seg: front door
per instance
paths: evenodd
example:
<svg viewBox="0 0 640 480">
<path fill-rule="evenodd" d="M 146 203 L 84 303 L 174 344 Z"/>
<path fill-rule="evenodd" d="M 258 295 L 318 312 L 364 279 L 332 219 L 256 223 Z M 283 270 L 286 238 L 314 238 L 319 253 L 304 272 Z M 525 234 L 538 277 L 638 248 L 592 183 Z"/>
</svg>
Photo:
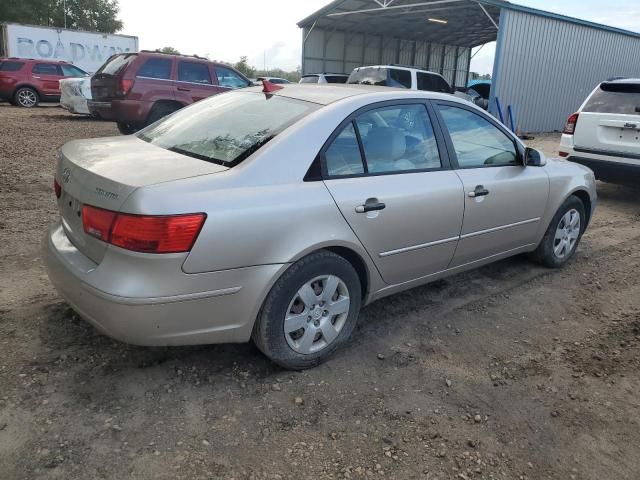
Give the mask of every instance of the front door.
<svg viewBox="0 0 640 480">
<path fill-rule="evenodd" d="M 549 191 L 549 178 L 544 169 L 539 167 L 525 167 L 514 139 L 495 123 L 483 114 L 457 104 L 442 102 L 437 105 L 445 134 L 458 166 L 457 172 L 464 186 L 465 198 L 464 220 L 459 244 L 451 266 L 456 267 L 535 244 L 546 207 Z"/>
<path fill-rule="evenodd" d="M 397 284 L 423 277 L 446 269 L 454 255 L 462 222 L 464 203 L 462 184 L 455 172 L 450 169 L 446 155 L 440 156 L 441 142 L 437 142 L 426 106 L 421 103 L 404 103 L 375 108 L 362 113 L 349 121 L 333 139 L 322 155 L 325 183 L 341 212 L 372 258 L 385 281 L 390 284 Z"/>
</svg>

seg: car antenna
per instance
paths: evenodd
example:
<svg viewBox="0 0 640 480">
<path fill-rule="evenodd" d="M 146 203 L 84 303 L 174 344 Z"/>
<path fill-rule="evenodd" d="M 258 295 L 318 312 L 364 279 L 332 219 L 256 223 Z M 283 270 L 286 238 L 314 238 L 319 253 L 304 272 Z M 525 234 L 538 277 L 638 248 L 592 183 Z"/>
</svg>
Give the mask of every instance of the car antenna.
<svg viewBox="0 0 640 480">
<path fill-rule="evenodd" d="M 263 86 L 263 93 L 269 94 L 282 89 L 285 87 L 278 85 L 274 84 L 265 79 L 262 80 Z"/>
</svg>

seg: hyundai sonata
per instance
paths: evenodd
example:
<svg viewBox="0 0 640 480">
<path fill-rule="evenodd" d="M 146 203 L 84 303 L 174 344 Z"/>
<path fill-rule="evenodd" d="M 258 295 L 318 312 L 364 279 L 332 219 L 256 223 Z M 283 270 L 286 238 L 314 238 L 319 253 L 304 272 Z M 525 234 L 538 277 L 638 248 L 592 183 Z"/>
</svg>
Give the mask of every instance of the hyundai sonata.
<svg viewBox="0 0 640 480">
<path fill-rule="evenodd" d="M 179 111 L 132 136 L 73 141 L 63 146 L 54 179 L 60 216 L 45 238 L 45 257 L 50 278 L 64 299 L 84 318 L 108 336 L 138 345 L 179 345 L 253 341 L 270 359 L 287 368 L 302 369 L 319 364 L 349 338 L 362 306 L 382 297 L 527 251 L 546 267 L 561 267 L 572 257 L 597 205 L 593 172 L 579 165 L 549 158 L 531 149 L 484 111 L 451 95 L 377 87 L 292 85 L 274 87 L 267 82 L 264 90 L 257 87 L 216 96 Z"/>
</svg>

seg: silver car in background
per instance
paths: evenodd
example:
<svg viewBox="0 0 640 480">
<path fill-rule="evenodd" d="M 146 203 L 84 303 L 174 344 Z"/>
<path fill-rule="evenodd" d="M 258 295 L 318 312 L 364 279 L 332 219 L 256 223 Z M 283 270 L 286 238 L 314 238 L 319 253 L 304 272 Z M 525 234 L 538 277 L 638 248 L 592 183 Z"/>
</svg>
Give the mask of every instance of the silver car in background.
<svg viewBox="0 0 640 480">
<path fill-rule="evenodd" d="M 221 95 L 196 103 L 131 136 L 75 141 L 63 146 L 54 178 L 61 219 L 51 226 L 44 243 L 47 272 L 61 295 L 79 314 L 104 333 L 122 341 L 142 345 L 184 345 L 252 341 L 270 358 L 286 368 L 301 369 L 318 365 L 350 337 L 361 307 L 382 297 L 527 251 L 547 267 L 561 267 L 572 257 L 597 205 L 593 172 L 579 165 L 547 158 L 526 145 L 480 109 L 450 95 L 379 87 L 288 85 L 267 93 L 256 87 Z"/>
</svg>

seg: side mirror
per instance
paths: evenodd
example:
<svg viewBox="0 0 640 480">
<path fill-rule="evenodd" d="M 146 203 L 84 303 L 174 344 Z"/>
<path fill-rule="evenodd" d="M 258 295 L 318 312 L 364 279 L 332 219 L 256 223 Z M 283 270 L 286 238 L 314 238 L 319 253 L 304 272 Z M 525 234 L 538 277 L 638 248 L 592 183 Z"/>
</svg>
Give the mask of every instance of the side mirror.
<svg viewBox="0 0 640 480">
<path fill-rule="evenodd" d="M 528 147 L 526 147 L 524 156 L 524 160 L 525 166 L 538 167 L 544 166 L 546 164 L 546 160 L 542 154 L 538 150 Z"/>
</svg>

